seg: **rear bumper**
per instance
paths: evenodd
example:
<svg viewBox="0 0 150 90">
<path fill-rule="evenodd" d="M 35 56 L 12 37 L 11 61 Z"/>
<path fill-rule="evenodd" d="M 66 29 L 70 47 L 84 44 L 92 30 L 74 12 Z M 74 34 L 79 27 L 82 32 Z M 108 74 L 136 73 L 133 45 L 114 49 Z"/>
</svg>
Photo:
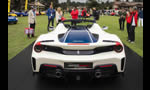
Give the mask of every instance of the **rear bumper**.
<svg viewBox="0 0 150 90">
<path fill-rule="evenodd" d="M 85 78 L 85 77 L 98 78 L 110 77 L 111 76 L 118 75 L 119 73 L 117 70 L 117 66 L 114 64 L 101 65 L 97 65 L 97 66 L 91 69 L 65 69 L 58 65 L 52 65 L 46 64 L 42 64 L 40 68 L 40 74 L 41 74 L 47 77 L 60 78 L 72 77 L 76 77 L 78 75 Z M 102 66 L 104 67 L 101 67 Z"/>
<path fill-rule="evenodd" d="M 115 64 L 117 67 L 118 72 L 123 72 L 125 67 L 126 59 L 125 55 L 122 51 L 122 53 L 116 53 L 115 51 L 111 52 L 103 53 L 92 55 L 65 55 L 54 53 L 48 52 L 44 52 L 44 51 L 40 53 L 35 53 L 33 54 L 32 52 L 31 62 L 33 67 L 33 59 L 34 59 L 36 67 L 31 69 L 33 69 L 33 72 L 39 72 L 40 70 L 40 66 L 43 64 L 54 64 L 59 65 L 63 68 L 65 68 L 64 65 L 65 67 L 64 63 L 69 62 L 89 62 L 93 63 L 93 67 L 92 68 L 96 67 L 98 65 L 108 64 L 112 63 L 110 64 Z M 121 63 L 123 58 L 124 58 L 124 62 L 123 64 Z"/>
</svg>

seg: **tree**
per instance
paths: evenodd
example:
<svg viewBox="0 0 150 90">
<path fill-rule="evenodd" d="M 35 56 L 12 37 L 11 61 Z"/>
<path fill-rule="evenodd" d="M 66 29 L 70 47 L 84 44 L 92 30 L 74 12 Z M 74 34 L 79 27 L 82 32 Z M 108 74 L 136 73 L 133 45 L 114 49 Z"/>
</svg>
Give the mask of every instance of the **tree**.
<svg viewBox="0 0 150 90">
<path fill-rule="evenodd" d="M 45 9 L 49 8 L 49 7 L 52 1 L 53 3 L 53 7 L 56 8 L 59 6 L 58 0 L 40 0 L 42 4 L 44 4 L 45 5 Z"/>
<path fill-rule="evenodd" d="M 11 6 L 10 4 L 11 10 L 15 10 L 20 11 L 23 9 L 24 2 L 25 4 L 24 0 L 11 0 Z"/>
<path fill-rule="evenodd" d="M 90 0 L 87 2 L 87 6 L 88 8 L 99 7 L 100 4 L 95 0 Z"/>
<path fill-rule="evenodd" d="M 71 3 L 70 0 L 67 0 L 67 7 L 69 7 Z"/>
<path fill-rule="evenodd" d="M 25 2 L 25 0 L 11 0 L 11 6 L 10 4 L 11 10 L 21 11 L 24 10 Z M 28 0 L 28 3 L 36 1 L 34 0 Z"/>
</svg>

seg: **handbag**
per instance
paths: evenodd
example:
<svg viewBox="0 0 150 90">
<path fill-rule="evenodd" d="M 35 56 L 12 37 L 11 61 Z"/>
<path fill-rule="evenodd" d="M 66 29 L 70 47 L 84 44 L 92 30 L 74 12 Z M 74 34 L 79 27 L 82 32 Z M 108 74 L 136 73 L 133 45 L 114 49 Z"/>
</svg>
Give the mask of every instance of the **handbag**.
<svg viewBox="0 0 150 90">
<path fill-rule="evenodd" d="M 24 30 L 25 34 L 34 34 L 34 29 L 32 28 L 25 28 L 25 32 Z"/>
</svg>

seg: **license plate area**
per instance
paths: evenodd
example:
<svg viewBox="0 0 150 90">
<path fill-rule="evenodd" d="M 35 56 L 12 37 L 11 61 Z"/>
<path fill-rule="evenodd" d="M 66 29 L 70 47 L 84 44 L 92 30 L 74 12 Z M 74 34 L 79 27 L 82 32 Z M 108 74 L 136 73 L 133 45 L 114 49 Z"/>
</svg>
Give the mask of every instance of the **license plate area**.
<svg viewBox="0 0 150 90">
<path fill-rule="evenodd" d="M 64 64 L 64 68 L 92 68 L 93 67 L 93 63 L 88 63 L 90 62 L 86 63 L 85 62 L 83 63 L 79 62 L 81 63 L 74 62 L 76 63 L 70 62 L 65 62 Z"/>
</svg>

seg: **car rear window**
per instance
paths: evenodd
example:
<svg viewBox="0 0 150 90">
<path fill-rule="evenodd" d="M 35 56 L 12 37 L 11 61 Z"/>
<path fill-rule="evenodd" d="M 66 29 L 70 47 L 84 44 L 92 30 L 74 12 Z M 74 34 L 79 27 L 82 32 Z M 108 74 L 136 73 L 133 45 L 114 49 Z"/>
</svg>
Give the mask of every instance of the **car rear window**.
<svg viewBox="0 0 150 90">
<path fill-rule="evenodd" d="M 67 35 L 65 42 L 68 43 L 91 43 L 92 42 L 88 33 L 86 30 L 79 30 L 81 31 L 76 30 L 72 30 L 68 33 L 68 37 Z"/>
</svg>

